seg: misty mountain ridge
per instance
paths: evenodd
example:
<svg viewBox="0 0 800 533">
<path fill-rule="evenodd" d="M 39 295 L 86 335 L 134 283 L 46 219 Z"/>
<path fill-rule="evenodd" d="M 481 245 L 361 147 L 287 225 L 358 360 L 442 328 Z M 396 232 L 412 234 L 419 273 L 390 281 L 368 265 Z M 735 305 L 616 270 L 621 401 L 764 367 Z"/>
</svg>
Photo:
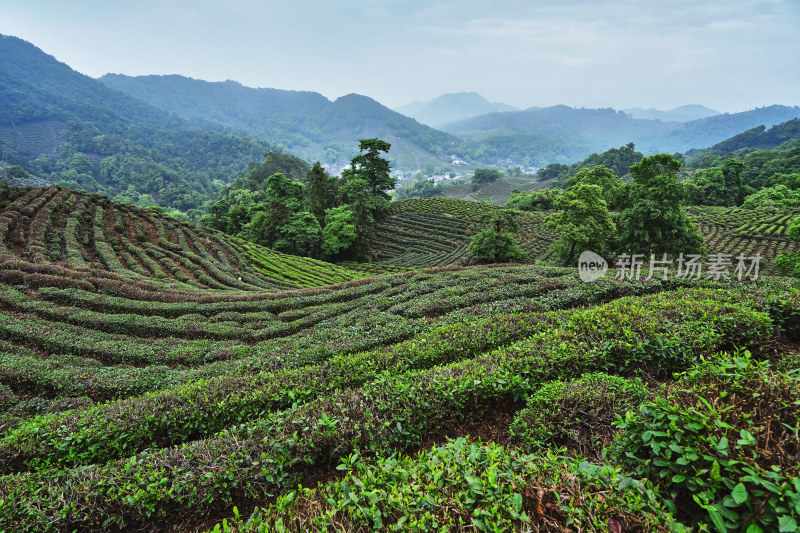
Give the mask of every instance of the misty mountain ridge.
<svg viewBox="0 0 800 533">
<path fill-rule="evenodd" d="M 183 171 L 205 173 L 200 190 L 208 194 L 212 180 L 230 181 L 250 161 L 257 161 L 266 147 L 283 149 L 308 159 L 334 165 L 345 165 L 358 151 L 358 139 L 379 137 L 393 144 L 389 156 L 396 170 L 440 172 L 484 166 L 542 167 L 554 162 L 570 164 L 594 153 L 633 142 L 645 154 L 660 152 L 674 153 L 711 146 L 737 134 L 761 125 L 769 127 L 800 116 L 800 107 L 771 106 L 733 114 L 721 114 L 686 122 L 667 122 L 635 118 L 623 111 L 560 106 L 488 113 L 445 125 L 440 131 L 390 109 L 368 96 L 349 94 L 332 101 L 317 92 L 247 87 L 235 81 L 209 82 L 178 75 L 133 77 L 110 73 L 97 80 L 77 72 L 24 40 L 5 36 L 0 39 L 0 154 L 6 162 L 37 171 L 33 161 L 40 155 L 58 159 L 64 146 L 87 155 L 94 166 L 93 174 L 98 184 L 118 192 L 129 182 L 112 183 L 110 170 L 101 176 L 100 162 L 116 154 L 134 154 L 138 164 L 127 166 L 129 174 L 142 176 L 137 192 L 157 197 L 164 184 L 180 182 Z M 489 103 L 475 92 L 441 96 L 437 101 Z M 670 112 L 709 112 L 694 106 L 683 106 Z M 150 183 L 146 177 L 154 173 L 163 176 Z M 153 171 L 146 166 L 155 164 L 166 167 Z M 185 205 L 196 205 L 200 198 L 194 198 Z M 203 166 L 213 159 L 214 170 Z"/>
<path fill-rule="evenodd" d="M 310 91 L 295 91 L 267 88 L 251 88 L 234 81 L 210 82 L 177 75 L 126 76 L 119 74 L 107 74 L 99 79 L 106 85 L 187 119 L 200 119 L 231 127 L 297 154 L 309 160 L 317 159 L 330 164 L 346 164 L 358 151 L 358 141 L 362 138 L 379 137 L 393 144 L 390 156 L 400 168 L 418 168 L 430 162 L 440 165 L 447 161 L 441 158 L 452 152 L 452 147 L 459 144 L 459 139 L 449 134 L 432 128 L 394 111 L 367 96 L 350 94 L 331 101 L 321 94 Z"/>
<path fill-rule="evenodd" d="M 624 111 L 610 108 L 600 109 L 575 108 L 563 105 L 544 108 L 530 108 L 523 111 L 492 113 L 445 125 L 442 129 L 460 137 L 472 139 L 495 135 L 536 134 L 560 141 L 590 146 L 595 150 L 604 150 L 634 142 L 637 148 L 646 154 L 684 152 L 690 149 L 711 146 L 746 130 L 763 125 L 769 127 L 800 117 L 800 107 L 774 105 L 737 113 L 721 114 L 685 122 L 664 122 L 657 120 L 634 118 Z"/>
<path fill-rule="evenodd" d="M 420 122 L 436 128 L 446 124 L 493 112 L 518 111 L 516 107 L 503 103 L 489 101 L 476 92 L 458 92 L 445 94 L 428 101 L 416 101 L 393 109 Z"/>
<path fill-rule="evenodd" d="M 665 111 L 654 108 L 627 108 L 623 110 L 633 118 L 637 119 L 660 120 L 666 122 L 686 122 L 694 120 L 706 118 L 721 114 L 720 112 L 699 104 L 690 104 L 677 107 L 671 110 Z"/>
<path fill-rule="evenodd" d="M 0 35 L 0 161 L 21 167 L 43 184 L 63 182 L 69 187 L 114 195 L 126 192 L 128 201 L 155 201 L 185 210 L 198 207 L 216 191 L 215 180 L 225 181 L 247 170 L 249 162 L 259 160 L 270 145 L 250 138 L 224 134 L 219 124 L 199 121 L 195 124 L 105 85 L 72 69 L 28 42 L 15 37 Z"/>
</svg>

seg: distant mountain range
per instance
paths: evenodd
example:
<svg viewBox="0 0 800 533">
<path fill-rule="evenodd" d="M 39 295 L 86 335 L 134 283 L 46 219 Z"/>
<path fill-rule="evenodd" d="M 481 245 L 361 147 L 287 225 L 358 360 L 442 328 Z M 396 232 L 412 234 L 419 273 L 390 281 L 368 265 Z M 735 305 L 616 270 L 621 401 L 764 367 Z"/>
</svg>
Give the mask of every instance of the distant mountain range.
<svg viewBox="0 0 800 533">
<path fill-rule="evenodd" d="M 434 99 L 422 102 L 417 101 L 393 109 L 398 112 L 413 118 L 424 124 L 437 128 L 449 123 L 455 122 L 490 113 L 508 111 L 516 111 L 520 109 L 507 104 L 490 102 L 476 92 L 462 92 L 445 94 Z"/>
<path fill-rule="evenodd" d="M 379 137 L 393 144 L 390 156 L 400 168 L 418 168 L 430 162 L 440 165 L 450 161 L 446 158 L 460 142 L 458 138 L 420 123 L 413 119 L 396 112 L 365 96 L 352 94 L 331 101 L 316 92 L 247 87 L 233 81 L 209 82 L 176 75 L 131 77 L 118 74 L 108 74 L 99 79 L 106 85 L 184 118 L 210 121 L 265 140 L 273 145 L 280 146 L 307 159 L 345 165 L 356 153 L 359 139 Z"/>
<path fill-rule="evenodd" d="M 331 101 L 316 92 L 250 88 L 233 81 L 209 82 L 176 75 L 132 77 L 111 73 L 98 80 L 82 75 L 31 44 L 15 37 L 0 36 L 0 163 L 22 165 L 28 172 L 114 195 L 130 190 L 133 197 L 149 195 L 159 203 L 186 209 L 198 206 L 224 182 L 229 182 L 246 170 L 249 162 L 262 160 L 264 151 L 281 148 L 313 161 L 343 165 L 354 155 L 360 138 L 379 137 L 392 143 L 391 158 L 396 169 L 415 172 L 424 169 L 446 172 L 484 166 L 508 167 L 515 165 L 542 167 L 550 163 L 573 163 L 595 153 L 634 142 L 642 153 L 679 152 L 711 146 L 744 131 L 761 126 L 770 127 L 800 116 L 800 108 L 775 105 L 735 114 L 721 114 L 688 120 L 715 111 L 701 106 L 685 106 L 661 113 L 660 118 L 635 118 L 655 110 L 580 109 L 562 106 L 516 110 L 504 104 L 492 103 L 475 93 L 457 93 L 399 108 L 426 120 L 445 121 L 455 117 L 473 116 L 434 129 L 362 95 L 350 94 Z"/>
<path fill-rule="evenodd" d="M 631 117 L 637 119 L 660 120 L 666 122 L 686 122 L 706 118 L 720 114 L 720 112 L 698 104 L 680 106 L 668 111 L 664 111 L 653 108 L 632 108 L 624 109 Z"/>
<path fill-rule="evenodd" d="M 444 129 L 452 134 L 467 138 L 480 138 L 493 135 L 538 134 L 558 141 L 590 146 L 594 150 L 603 150 L 633 142 L 639 150 L 646 154 L 662 152 L 671 153 L 713 145 L 741 132 L 762 125 L 769 127 L 800 116 L 800 107 L 774 105 L 738 113 L 716 115 L 686 122 L 663 122 L 659 120 L 635 119 L 625 112 L 612 109 L 581 109 L 564 106 L 556 106 L 545 108 L 532 108 L 524 111 L 493 113 L 446 125 Z"/>
</svg>

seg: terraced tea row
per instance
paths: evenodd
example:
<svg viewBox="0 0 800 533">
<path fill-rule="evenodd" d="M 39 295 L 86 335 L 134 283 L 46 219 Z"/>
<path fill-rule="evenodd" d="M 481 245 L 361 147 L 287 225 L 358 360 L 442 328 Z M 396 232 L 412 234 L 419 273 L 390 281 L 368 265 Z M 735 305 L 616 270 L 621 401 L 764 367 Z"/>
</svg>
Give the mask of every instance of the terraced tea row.
<svg viewBox="0 0 800 533">
<path fill-rule="evenodd" d="M 760 254 L 763 258 L 763 272 L 774 273 L 774 260 L 779 254 L 787 252 L 794 253 L 800 252 L 800 244 L 792 241 L 786 236 L 786 230 L 789 222 L 800 215 L 800 210 L 791 211 L 781 210 L 750 210 L 738 208 L 710 207 L 692 207 L 687 209 L 687 213 L 703 235 L 706 249 L 711 253 L 731 254 L 734 258 L 740 254 L 750 257 Z"/>
<path fill-rule="evenodd" d="M 297 483 L 334 475 L 336 465 L 356 454 L 375 465 L 394 451 L 411 450 L 462 428 L 461 424 L 501 409 L 506 417 L 550 380 L 571 380 L 589 372 L 666 378 L 721 350 L 747 348 L 759 356 L 772 354 L 777 341 L 796 340 L 800 298 L 796 282 L 774 278 L 744 283 L 672 279 L 643 282 L 608 279 L 583 284 L 572 269 L 523 266 L 443 267 L 394 273 L 408 268 L 381 264 L 352 269 L 283 255 L 146 210 L 110 203 L 99 197 L 55 189 L 16 191 L 0 215 L 0 497 L 0 529 L 23 531 L 194 528 L 215 516 L 230 516 L 233 504 L 245 509 L 296 489 Z M 485 218 L 486 206 L 449 201 L 451 213 L 427 212 L 413 201 L 393 214 L 398 230 L 380 242 L 406 254 L 419 254 L 413 265 L 451 262 Z M 524 233 L 539 235 L 543 214 L 518 215 Z M 379 277 L 363 278 L 372 269 L 385 273 Z"/>
<path fill-rule="evenodd" d="M 390 215 L 378 225 L 374 245 L 379 263 L 403 266 L 424 267 L 463 264 L 469 261 L 468 250 L 471 236 L 484 228 L 491 215 L 503 210 L 494 206 L 462 200 L 441 198 L 411 199 L 393 203 Z M 513 215 L 520 229 L 517 236 L 521 247 L 527 254 L 529 262 L 545 258 L 549 247 L 558 235 L 543 227 L 544 213 L 537 213 L 504 211 Z"/>
<path fill-rule="evenodd" d="M 120 527 L 193 520 L 241 503 L 291 491 L 303 476 L 330 467 L 357 450 L 363 458 L 380 457 L 384 450 L 415 448 L 422 440 L 466 418 L 480 417 L 486 408 L 525 395 L 552 379 L 568 379 L 592 371 L 632 373 L 638 371 L 663 376 L 688 367 L 699 357 L 738 345 L 758 352 L 767 350 L 781 316 L 772 313 L 771 301 L 780 301 L 800 312 L 800 299 L 784 285 L 761 283 L 747 287 L 697 289 L 622 299 L 590 309 L 539 312 L 534 305 L 567 305 L 612 297 L 626 290 L 645 291 L 660 290 L 657 285 L 604 282 L 600 285 L 571 285 L 572 278 L 540 278 L 539 296 L 529 299 L 527 315 L 500 314 L 492 301 L 477 311 L 492 315 L 475 321 L 468 306 L 440 318 L 441 326 L 419 331 L 416 337 L 397 345 L 360 352 L 345 352 L 299 367 L 204 381 L 130 400 L 74 410 L 26 422 L 3 437 L 0 454 L 6 469 L 27 471 L 0 476 L 0 499 L 13 503 L 0 510 L 4 521 L 20 531 L 71 528 L 98 530 L 113 524 Z M 471 276 L 478 283 L 491 271 L 496 283 L 517 271 L 532 274 L 533 268 L 481 268 L 441 273 Z M 35 515 L 25 511 L 35 505 Z"/>
<path fill-rule="evenodd" d="M 465 317 L 490 316 L 494 313 L 562 308 L 610 299 L 626 292 L 660 290 L 662 285 L 640 286 L 610 281 L 601 287 L 583 285 L 567 271 L 526 268 L 483 269 L 473 267 L 409 273 L 353 282 L 338 286 L 272 294 L 222 293 L 210 294 L 133 291 L 124 296 L 101 294 L 89 283 L 87 288 L 63 288 L 64 280 L 52 274 L 36 285 L 0 286 L 0 333 L 6 342 L 0 350 L 0 381 L 11 387 L 9 399 L 19 395 L 19 413 L 26 412 L 26 398 L 37 397 L 42 409 L 63 398 L 88 396 L 94 401 L 125 397 L 199 379 L 288 368 L 317 363 L 335 355 L 399 342 L 438 324 L 449 323 Z"/>
<path fill-rule="evenodd" d="M 405 200 L 392 204 L 391 215 L 379 225 L 374 246 L 381 264 L 417 267 L 465 263 L 469 261 L 467 250 L 470 236 L 484 228 L 491 214 L 499 212 L 499 208 L 480 203 L 453 199 L 433 198 Z M 733 257 L 743 254 L 749 258 L 758 254 L 762 256 L 760 273 L 775 273 L 774 259 L 783 252 L 798 253 L 800 244 L 791 241 L 785 234 L 789 222 L 799 215 L 800 211 L 755 211 L 738 208 L 692 207 L 686 210 L 689 217 L 698 227 L 709 255 L 729 254 Z M 544 221 L 549 212 L 529 212 L 511 211 L 520 229 L 517 235 L 518 242 L 527 255 L 527 262 L 548 259 L 550 246 L 559 235 L 544 228 Z"/>
<path fill-rule="evenodd" d="M 103 196 L 73 192 L 59 187 L 10 190 L 14 198 L 8 200 L 0 216 L 0 269 L 34 273 L 38 265 L 55 264 L 72 272 L 71 279 L 82 279 L 112 274 L 135 287 L 152 285 L 171 290 L 272 291 L 331 284 L 361 278 L 363 274 L 324 262 L 277 253 L 241 240 L 130 205 L 113 203 Z"/>
</svg>

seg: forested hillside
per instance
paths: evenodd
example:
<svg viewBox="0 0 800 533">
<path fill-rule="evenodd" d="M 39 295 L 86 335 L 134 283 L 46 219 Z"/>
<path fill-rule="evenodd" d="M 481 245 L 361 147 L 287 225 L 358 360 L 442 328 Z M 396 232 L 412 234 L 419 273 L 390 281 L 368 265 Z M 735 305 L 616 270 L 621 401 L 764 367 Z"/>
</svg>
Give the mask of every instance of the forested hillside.
<svg viewBox="0 0 800 533">
<path fill-rule="evenodd" d="M 744 157 L 753 152 L 774 149 L 785 151 L 800 145 L 800 119 L 795 119 L 773 126 L 768 129 L 763 125 L 748 130 L 707 148 L 689 150 L 685 153 L 687 164 L 693 167 L 710 166 L 709 163 L 716 162 L 716 158 L 727 156 L 732 157 Z"/>
<path fill-rule="evenodd" d="M 379 137 L 391 143 L 393 147 L 390 157 L 398 168 L 417 170 L 430 162 L 440 166 L 450 163 L 450 154 L 461 153 L 460 141 L 456 137 L 421 124 L 388 108 L 365 96 L 350 94 L 331 102 L 319 93 L 247 87 L 233 81 L 210 82 L 177 76 L 148 76 L 132 77 L 116 74 L 103 76 L 100 81 L 184 118 L 200 118 L 243 131 L 312 160 L 319 160 L 332 164 L 344 164 L 357 153 L 358 138 Z"/>
<path fill-rule="evenodd" d="M 11 36 L 0 36 L 0 133 L 0 157 L 9 164 L 17 165 L 44 184 L 59 183 L 73 188 L 102 193 L 142 205 L 158 205 L 186 210 L 198 207 L 228 181 L 247 170 L 249 162 L 259 160 L 269 145 L 264 142 L 211 130 L 220 128 L 209 123 L 198 129 L 184 120 L 104 85 L 71 69 L 29 43 Z M 0 177 L 13 184 L 21 183 L 0 171 Z"/>
</svg>

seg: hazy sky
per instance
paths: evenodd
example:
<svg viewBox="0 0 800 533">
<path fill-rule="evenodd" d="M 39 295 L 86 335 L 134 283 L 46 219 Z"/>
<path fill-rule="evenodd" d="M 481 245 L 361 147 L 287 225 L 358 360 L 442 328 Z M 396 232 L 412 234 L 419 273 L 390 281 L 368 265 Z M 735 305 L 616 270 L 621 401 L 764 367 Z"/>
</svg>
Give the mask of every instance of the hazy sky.
<svg viewBox="0 0 800 533">
<path fill-rule="evenodd" d="M 365 94 L 391 107 L 449 92 L 476 91 L 489 99 L 523 107 L 562 104 L 592 107 L 673 107 L 697 102 L 729 113 L 770 104 L 800 105 L 800 0 L 371 0 L 298 0 L 280 1 L 232 0 L 0 0 L 0 32 L 24 38 L 82 73 L 95 77 L 111 71 L 130 75 L 175 73 L 213 81 L 232 79 L 249 86 L 318 91 L 332 99 L 351 92 Z"/>
</svg>

